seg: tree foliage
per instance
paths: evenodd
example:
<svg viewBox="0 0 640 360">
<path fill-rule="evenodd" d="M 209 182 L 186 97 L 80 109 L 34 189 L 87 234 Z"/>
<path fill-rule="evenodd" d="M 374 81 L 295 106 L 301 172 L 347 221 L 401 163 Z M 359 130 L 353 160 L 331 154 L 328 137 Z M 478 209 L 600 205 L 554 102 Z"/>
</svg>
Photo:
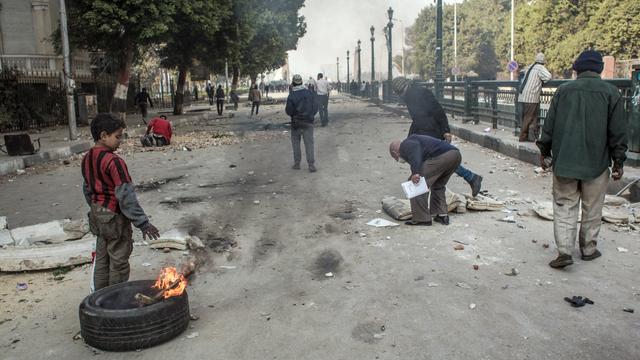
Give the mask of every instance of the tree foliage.
<svg viewBox="0 0 640 360">
<path fill-rule="evenodd" d="M 515 51 L 515 60 L 522 65 L 531 63 L 536 53 L 541 51 L 545 54 L 548 68 L 557 76 L 569 76 L 574 59 L 583 49 L 594 48 L 605 54 L 625 59 L 640 57 L 640 0 L 604 0 L 600 1 L 578 0 L 516 0 Z M 467 0 L 457 6 L 458 18 L 458 65 L 464 73 L 473 70 L 483 78 L 494 78 L 498 72 L 504 72 L 509 58 L 511 0 Z M 422 10 L 413 26 L 408 29 L 407 38 L 411 48 L 407 62 L 411 71 L 432 79 L 435 74 L 435 7 L 431 5 Z M 443 60 L 447 77 L 453 65 L 453 5 L 445 4 L 444 12 Z"/>
</svg>

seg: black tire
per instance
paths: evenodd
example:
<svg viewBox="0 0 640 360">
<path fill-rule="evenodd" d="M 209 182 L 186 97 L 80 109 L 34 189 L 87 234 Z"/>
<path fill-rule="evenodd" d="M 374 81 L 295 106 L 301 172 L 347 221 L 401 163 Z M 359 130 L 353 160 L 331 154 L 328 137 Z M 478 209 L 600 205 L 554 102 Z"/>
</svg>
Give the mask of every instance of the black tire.
<svg viewBox="0 0 640 360">
<path fill-rule="evenodd" d="M 179 335 L 188 327 L 190 319 L 188 297 L 186 290 L 181 296 L 173 297 L 155 304 L 143 307 L 137 307 L 134 297 L 136 293 L 151 295 L 158 291 L 151 288 L 155 281 L 149 280 L 143 280 L 117 284 L 101 289 L 86 297 L 79 306 L 79 314 L 81 329 L 81 335 L 86 343 L 96 348 L 109 351 L 128 351 L 146 348 L 165 342 Z"/>
</svg>

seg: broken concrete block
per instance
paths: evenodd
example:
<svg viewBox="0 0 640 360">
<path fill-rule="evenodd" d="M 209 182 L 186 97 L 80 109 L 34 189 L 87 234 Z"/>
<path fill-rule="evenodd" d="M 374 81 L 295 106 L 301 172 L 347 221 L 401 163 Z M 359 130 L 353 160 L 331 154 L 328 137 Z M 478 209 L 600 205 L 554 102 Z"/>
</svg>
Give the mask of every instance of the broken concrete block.
<svg viewBox="0 0 640 360">
<path fill-rule="evenodd" d="M 7 229 L 7 218 L 3 216 L 0 216 L 0 230 Z"/>
<path fill-rule="evenodd" d="M 0 229 L 0 248 L 1 246 L 10 245 L 14 245 L 15 243 L 10 231 L 5 229 Z"/>
<path fill-rule="evenodd" d="M 84 221 L 73 221 L 66 219 L 64 220 L 58 220 L 45 223 L 22 227 L 10 230 L 15 242 L 16 246 L 30 246 L 38 243 L 51 244 L 59 243 L 70 240 L 80 239 L 89 232 L 88 227 Z"/>
<path fill-rule="evenodd" d="M 623 223 L 630 224 L 634 223 L 636 220 L 634 215 L 629 208 L 624 207 L 620 207 L 604 206 L 602 212 L 602 220 L 609 223 L 615 224 L 619 224 Z"/>
<path fill-rule="evenodd" d="M 188 247 L 191 249 L 200 249 L 205 247 L 204 243 L 196 236 L 190 236 L 187 241 Z"/>
<path fill-rule="evenodd" d="M 172 229 L 161 234 L 159 238 L 154 240 L 149 241 L 149 245 L 153 248 L 157 249 L 161 249 L 168 248 L 180 250 L 187 250 L 187 242 L 191 237 L 188 233 L 186 229 L 177 229 Z"/>
<path fill-rule="evenodd" d="M 552 221 L 553 219 L 553 204 L 550 202 L 539 202 L 541 203 L 536 203 L 534 204 L 532 209 L 539 217 L 543 219 Z"/>
<path fill-rule="evenodd" d="M 92 258 L 91 254 L 94 248 L 96 238 L 92 235 L 88 235 L 80 240 L 65 242 L 58 244 L 29 247 L 9 247 L 4 249 L 0 249 L 0 272 L 12 272 L 42 270 L 87 263 L 91 262 Z"/>
<path fill-rule="evenodd" d="M 504 203 L 480 194 L 478 194 L 475 198 L 467 195 L 465 195 L 467 198 L 467 208 L 472 210 L 481 211 L 498 211 L 503 209 Z"/>
</svg>

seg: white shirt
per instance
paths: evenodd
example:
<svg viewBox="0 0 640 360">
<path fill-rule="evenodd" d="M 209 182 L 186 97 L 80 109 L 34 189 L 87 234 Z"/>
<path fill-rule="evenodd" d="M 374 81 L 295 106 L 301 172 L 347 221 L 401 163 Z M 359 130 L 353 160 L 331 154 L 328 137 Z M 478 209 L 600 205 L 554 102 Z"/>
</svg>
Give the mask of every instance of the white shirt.
<svg viewBox="0 0 640 360">
<path fill-rule="evenodd" d="M 316 81 L 316 89 L 317 95 L 328 95 L 329 93 L 329 84 L 327 80 L 323 78 Z"/>
<path fill-rule="evenodd" d="M 543 83 L 551 80 L 552 76 L 550 72 L 541 64 L 537 63 L 530 66 L 525 72 L 525 77 L 527 72 L 531 68 L 530 72 L 522 91 L 518 97 L 518 102 L 525 103 L 539 103 L 541 90 Z"/>
</svg>

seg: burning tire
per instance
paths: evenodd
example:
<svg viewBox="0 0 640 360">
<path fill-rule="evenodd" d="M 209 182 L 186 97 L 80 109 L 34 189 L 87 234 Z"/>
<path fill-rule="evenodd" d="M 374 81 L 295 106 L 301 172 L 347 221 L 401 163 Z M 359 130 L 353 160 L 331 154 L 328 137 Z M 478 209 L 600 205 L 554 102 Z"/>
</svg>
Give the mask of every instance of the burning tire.
<svg viewBox="0 0 640 360">
<path fill-rule="evenodd" d="M 86 297 L 80 305 L 79 312 L 82 337 L 87 344 L 103 350 L 114 351 L 127 351 L 147 348 L 167 341 L 179 335 L 188 327 L 190 318 L 187 292 L 185 291 L 180 295 L 172 297 L 148 306 L 141 307 L 135 299 L 137 293 L 151 296 L 158 291 L 152 288 L 154 280 L 142 280 L 118 284 L 104 288 Z"/>
</svg>

